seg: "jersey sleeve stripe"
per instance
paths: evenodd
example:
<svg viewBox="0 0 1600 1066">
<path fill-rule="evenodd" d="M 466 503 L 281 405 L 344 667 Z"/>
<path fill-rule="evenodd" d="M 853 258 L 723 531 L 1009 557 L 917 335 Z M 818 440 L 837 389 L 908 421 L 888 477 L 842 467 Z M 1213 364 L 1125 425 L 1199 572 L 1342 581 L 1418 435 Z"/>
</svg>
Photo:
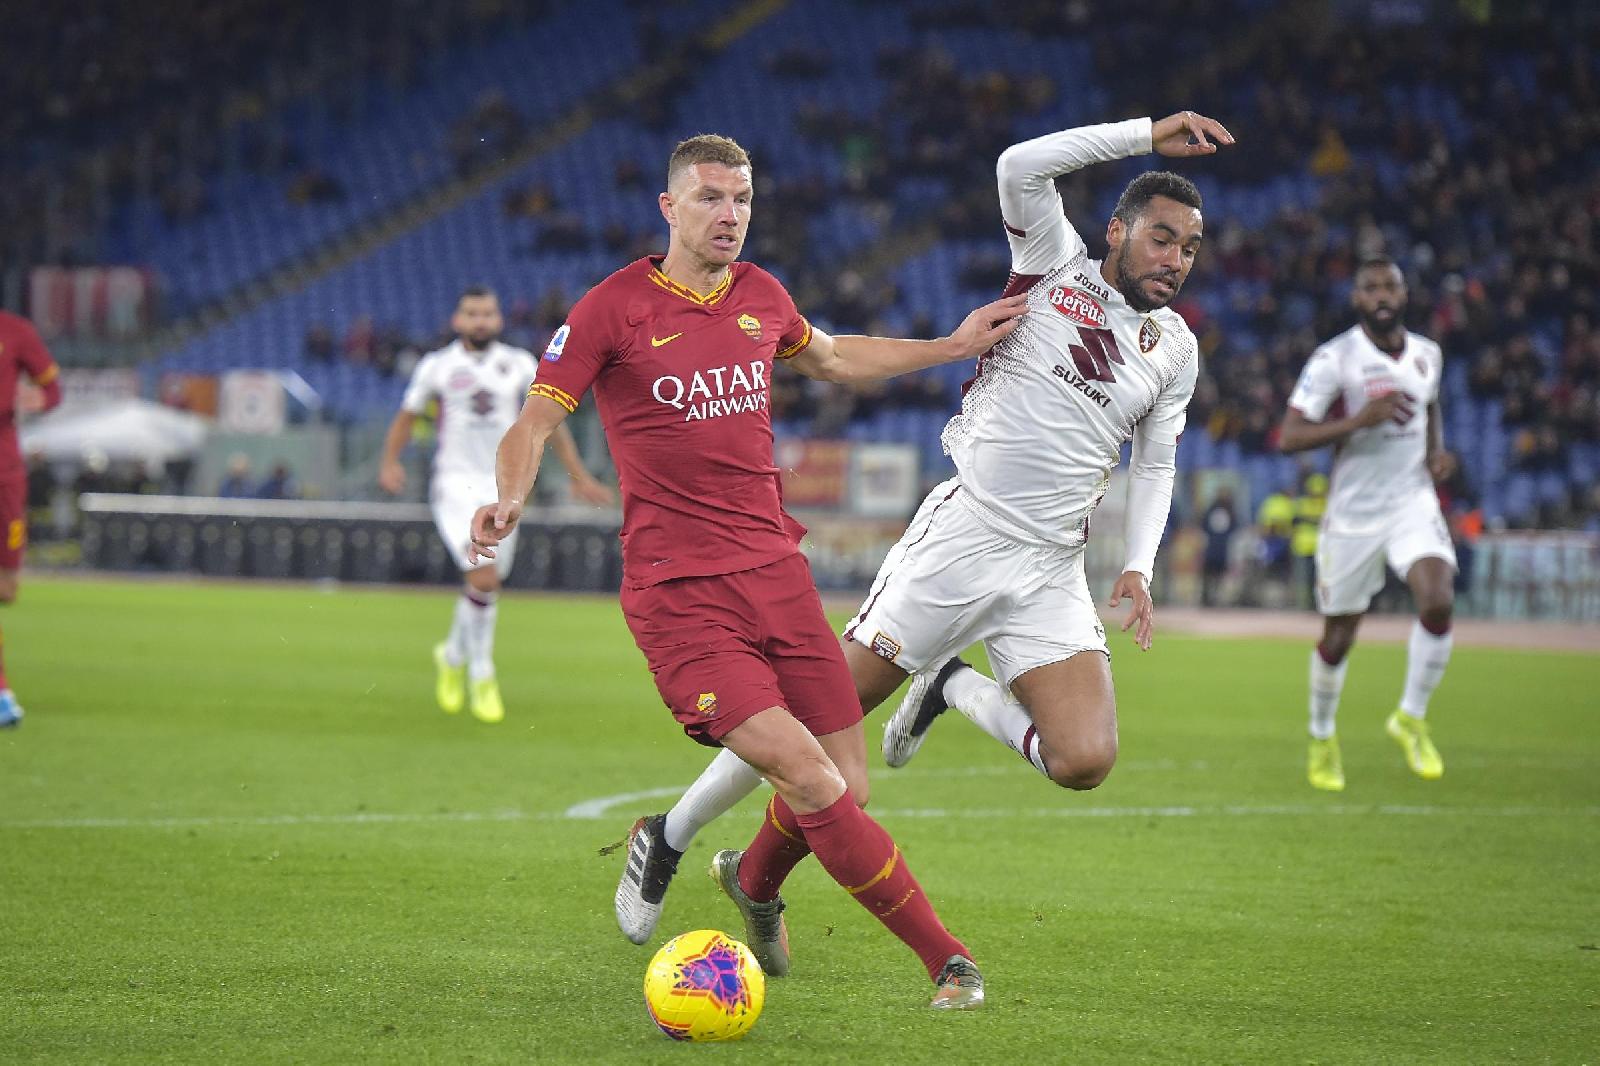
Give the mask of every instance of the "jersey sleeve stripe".
<svg viewBox="0 0 1600 1066">
<path fill-rule="evenodd" d="M 59 365 L 52 363 L 34 378 L 34 383 L 40 386 L 48 385 L 58 377 L 59 371 Z"/>
<path fill-rule="evenodd" d="M 780 360 L 790 358 L 805 350 L 810 344 L 813 337 L 813 329 L 809 321 L 803 317 L 804 331 L 799 340 L 776 353 L 775 358 Z"/>
<path fill-rule="evenodd" d="M 578 405 L 578 401 L 565 391 L 551 385 L 536 382 L 528 389 L 528 397 L 543 396 L 556 402 L 562 406 L 570 413 L 575 411 Z"/>
</svg>

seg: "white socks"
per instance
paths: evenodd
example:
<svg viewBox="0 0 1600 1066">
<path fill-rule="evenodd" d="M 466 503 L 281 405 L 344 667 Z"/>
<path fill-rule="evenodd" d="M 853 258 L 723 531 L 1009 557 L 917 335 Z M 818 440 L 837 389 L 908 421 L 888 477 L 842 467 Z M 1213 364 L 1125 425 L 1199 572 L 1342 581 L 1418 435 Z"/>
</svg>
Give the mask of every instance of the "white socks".
<svg viewBox="0 0 1600 1066">
<path fill-rule="evenodd" d="M 667 845 L 681 854 L 700 829 L 727 811 L 756 788 L 762 780 L 761 775 L 729 750 L 723 749 L 713 760 L 665 816 L 664 835 Z"/>
<path fill-rule="evenodd" d="M 1349 662 L 1349 655 L 1336 666 L 1328 665 L 1317 648 L 1313 648 L 1310 655 L 1310 733 L 1313 738 L 1325 740 L 1334 735 L 1336 713 Z"/>
<path fill-rule="evenodd" d="M 1413 623 L 1409 639 L 1405 687 L 1400 706 L 1405 713 L 1417 719 L 1424 718 L 1430 697 L 1441 681 L 1450 657 L 1453 643 L 1453 631 L 1440 635 L 1432 634 L 1417 621 Z"/>
<path fill-rule="evenodd" d="M 445 642 L 445 659 L 452 666 L 462 666 L 469 656 L 469 635 L 472 619 L 472 613 L 478 609 L 464 594 L 457 596 L 454 607 L 452 624 Z"/>
<path fill-rule="evenodd" d="M 452 626 L 446 641 L 445 659 L 449 664 L 458 666 L 465 662 L 472 682 L 495 676 L 493 653 L 495 627 L 497 616 L 497 594 L 468 588 L 463 590 L 456 602 Z"/>
<path fill-rule="evenodd" d="M 1041 773 L 1048 776 L 1032 721 L 1022 705 L 1009 699 L 999 683 L 972 668 L 959 669 L 946 680 L 943 693 L 947 705 L 960 711 L 979 728 L 1022 756 Z"/>
</svg>

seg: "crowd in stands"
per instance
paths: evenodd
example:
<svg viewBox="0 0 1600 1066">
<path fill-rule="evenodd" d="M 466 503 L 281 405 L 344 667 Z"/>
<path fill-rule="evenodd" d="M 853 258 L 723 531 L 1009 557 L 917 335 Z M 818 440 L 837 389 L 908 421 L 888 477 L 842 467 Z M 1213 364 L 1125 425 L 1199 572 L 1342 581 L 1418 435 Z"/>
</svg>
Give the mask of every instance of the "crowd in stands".
<svg viewBox="0 0 1600 1066">
<path fill-rule="evenodd" d="M 833 330 L 935 335 L 928 309 L 908 306 L 893 282 L 808 247 L 806 222 L 844 199 L 884 223 L 889 241 L 927 229 L 964 255 L 963 287 L 994 293 L 1009 267 L 996 216 L 993 160 L 1022 131 L 1191 105 L 1224 120 L 1239 137 L 1235 148 L 1180 168 L 1207 190 L 1207 237 L 1200 263 L 1176 306 L 1200 336 L 1204 360 L 1189 423 L 1247 456 L 1273 453 L 1277 423 L 1300 368 L 1313 346 L 1349 326 L 1348 281 L 1361 256 L 1382 250 L 1401 262 L 1411 286 L 1410 326 L 1441 342 L 1456 385 L 1446 417 L 1454 436 L 1472 440 L 1483 425 L 1507 435 L 1508 471 L 1569 479 L 1565 493 L 1544 494 L 1515 523 L 1600 526 L 1600 490 L 1570 472 L 1574 446 L 1600 448 L 1600 25 L 1581 5 L 1541 4 L 1460 9 L 1440 23 L 1408 20 L 1428 4 L 1380 4 L 1389 14 L 1282 23 L 1309 10 L 1257 0 L 1227 0 L 1201 25 L 1183 0 L 1150 0 L 1135 19 L 1106 19 L 1098 4 L 1032 0 L 1001 6 L 957 0 L 920 6 L 910 18 L 915 31 L 1023 31 L 1040 40 L 1083 40 L 1096 94 L 1090 109 L 1051 74 L 973 66 L 928 37 L 883 45 L 874 68 L 885 90 L 864 113 L 819 103 L 799 110 L 802 135 L 841 162 L 840 176 L 774 171 L 759 175 L 760 216 L 745 254 L 782 275 L 807 313 Z M 173 218 L 204 211 L 209 134 L 232 123 L 252 128 L 253 164 L 284 174 L 286 194 L 306 203 L 345 195 L 335 179 L 294 155 L 269 116 L 287 100 L 316 97 L 337 110 L 355 108 L 367 84 L 414 82 L 446 43 L 531 19 L 549 5 L 533 0 L 446 6 L 410 2 L 370 26 L 365 7 L 223 0 L 199 16 L 155 15 L 69 0 L 64 14 L 45 20 L 0 12 L 16 61 L 0 72 L 0 91 L 23 104 L 0 113 L 6 143 L 32 146 L 0 164 L 0 256 L 67 258 L 92 251 L 93 192 L 160 191 Z M 886 408 L 949 409 L 957 399 L 948 377 L 918 377 L 851 394 L 781 375 L 774 381 L 773 414 L 826 436 Z M 591 224 L 546 183 L 509 188 L 501 204 L 507 222 L 534 221 L 526 255 L 602 248 L 619 262 L 662 248 L 662 233 Z M 362 364 L 399 379 L 448 334 L 421 336 L 365 317 L 313 326 L 303 341 L 309 362 Z M 461 174 L 521 146 L 533 132 L 513 101 L 490 92 L 465 113 L 442 147 Z M 1110 199 L 1142 161 L 1075 173 L 1060 183 L 1067 208 L 1097 257 Z M 506 293 L 507 341 L 537 350 L 579 293 L 550 289 L 525 300 Z M 768 73 L 802 89 L 835 63 L 827 51 L 797 44 L 765 60 Z M 645 128 L 676 129 L 693 118 L 672 113 L 693 72 L 628 113 Z M 618 196 L 651 196 L 659 176 L 628 159 L 611 175 Z M 1486 489 L 1471 461 L 1447 490 L 1469 508 Z M 1170 26 L 1185 26 L 1182 54 L 1155 64 L 1140 57 L 1171 53 Z M 942 191 L 930 200 L 908 201 L 906 188 L 933 181 Z M 654 13 L 633 10 L 644 38 L 661 31 Z M 62 229 L 61 218 L 82 218 L 81 233 Z M 49 200 L 80 210 L 38 211 Z"/>
<path fill-rule="evenodd" d="M 28 5 L 0 5 L 0 39 L 6 44 L 6 62 L 0 65 L 0 141 L 9 147 L 0 163 L 0 262 L 94 262 L 101 232 L 115 203 L 133 196 L 155 197 L 168 221 L 180 221 L 207 212 L 206 178 L 219 167 L 224 133 L 240 134 L 247 168 L 282 176 L 286 194 L 309 201 L 341 194 L 336 185 L 299 157 L 282 114 L 286 106 L 314 104 L 339 116 L 359 112 L 375 87 L 400 88 L 422 81 L 450 43 L 487 39 L 507 26 L 533 22 L 550 7 L 551 0 L 500 0 L 469 4 L 431 4 L 413 0 L 388 5 L 322 4 L 299 0 L 212 0 L 204 5 L 108 4 L 91 0 L 60 0 L 45 11 Z M 493 111 L 475 121 L 497 130 Z"/>
</svg>

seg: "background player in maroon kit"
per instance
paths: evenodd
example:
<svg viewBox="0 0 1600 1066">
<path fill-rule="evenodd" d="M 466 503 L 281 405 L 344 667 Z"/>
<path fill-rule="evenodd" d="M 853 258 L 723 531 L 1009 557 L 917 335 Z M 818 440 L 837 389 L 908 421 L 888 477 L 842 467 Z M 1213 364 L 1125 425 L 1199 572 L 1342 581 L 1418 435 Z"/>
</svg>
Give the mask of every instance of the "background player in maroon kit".
<svg viewBox="0 0 1600 1066">
<path fill-rule="evenodd" d="M 779 888 L 791 869 L 813 850 L 827 872 L 917 953 L 937 986 L 935 1008 L 971 1008 L 983 1003 L 983 980 L 965 947 L 946 930 L 885 830 L 859 808 L 868 795 L 861 707 L 798 543 L 804 529 L 783 511 L 767 393 L 775 360 L 817 379 L 840 382 L 876 379 L 982 354 L 1014 329 L 1024 298 L 997 301 L 973 312 L 952 335 L 931 342 L 830 336 L 811 327 L 778 280 L 753 264 L 736 262 L 749 224 L 752 190 L 749 158 L 735 142 L 708 134 L 685 141 L 673 153 L 659 207 L 671 230 L 667 255 L 632 262 L 586 293 L 551 341 L 521 416 L 500 444 L 497 467 L 498 503 L 479 508 L 472 525 L 473 550 L 489 555 L 520 517 L 548 437 L 592 386 L 616 464 L 624 503 L 622 611 L 667 704 L 691 738 L 731 749 L 770 780 L 776 791 L 760 830 L 748 850 L 720 852 L 711 873 L 744 915 L 749 943 L 769 975 L 786 974 L 789 961 Z"/>
<path fill-rule="evenodd" d="M 32 324 L 20 317 L 0 310 L 0 603 L 13 603 L 19 590 L 21 564 L 26 544 L 26 470 L 19 447 L 16 423 L 16 414 L 50 409 L 60 403 L 61 393 L 57 367 Z M 5 678 L 3 659 L 3 634 L 0 634 L 0 727 L 15 726 L 24 714 Z M 22 382 L 24 373 L 32 385 Z"/>
</svg>

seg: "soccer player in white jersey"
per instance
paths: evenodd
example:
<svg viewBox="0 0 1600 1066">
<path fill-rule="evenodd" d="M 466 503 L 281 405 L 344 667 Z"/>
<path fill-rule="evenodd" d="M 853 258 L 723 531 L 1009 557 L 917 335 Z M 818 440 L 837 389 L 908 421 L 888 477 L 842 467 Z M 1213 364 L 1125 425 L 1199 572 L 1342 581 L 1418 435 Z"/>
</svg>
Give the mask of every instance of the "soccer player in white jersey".
<svg viewBox="0 0 1600 1066">
<path fill-rule="evenodd" d="M 1301 373 L 1282 424 L 1279 446 L 1286 453 L 1335 445 L 1331 487 L 1315 559 L 1317 607 L 1324 618 L 1323 637 L 1310 656 L 1310 713 L 1309 782 L 1321 790 L 1340 791 L 1346 784 L 1334 725 L 1337 707 L 1360 620 L 1385 580 L 1385 564 L 1410 585 L 1418 615 L 1409 639 L 1407 671 L 1399 708 L 1388 717 L 1385 730 L 1401 745 L 1409 768 L 1426 780 L 1441 777 L 1444 763 L 1430 738 L 1425 716 L 1429 699 L 1440 682 L 1450 656 L 1455 554 L 1433 484 L 1450 476 L 1455 458 L 1443 448 L 1439 395 L 1443 360 L 1438 344 L 1404 328 L 1407 286 L 1395 262 L 1382 257 L 1364 260 L 1356 271 L 1351 298 L 1360 322 L 1315 350 Z"/>
<path fill-rule="evenodd" d="M 494 493 L 496 448 L 505 431 L 515 422 L 539 364 L 529 351 L 499 342 L 503 320 L 494 291 L 474 286 L 461 295 L 451 323 L 458 338 L 446 347 L 428 354 L 418 363 L 385 440 L 379 475 L 380 486 L 392 495 L 403 491 L 407 477 L 399 456 L 411 438 L 413 423 L 432 399 L 438 401 L 437 447 L 433 462 L 431 502 L 436 527 L 465 580 L 447 639 L 434 648 L 437 700 L 444 712 L 457 713 L 466 705 L 470 679 L 471 711 L 479 720 L 492 723 L 504 720 L 504 707 L 494 671 L 493 648 L 499 589 L 510 568 L 515 548 L 501 552 L 497 560 L 468 561 L 468 525 L 481 496 Z M 584 468 L 570 432 L 563 425 L 553 437 L 556 452 L 571 477 L 574 495 L 591 504 L 609 503 L 613 495 Z"/>
<path fill-rule="evenodd" d="M 914 674 L 908 693 L 885 728 L 884 753 L 891 767 L 910 760 L 936 716 L 952 706 L 1061 787 L 1092 790 L 1110 773 L 1117 747 L 1115 701 L 1104 631 L 1085 577 L 1083 554 L 1091 513 L 1102 498 L 1124 441 L 1133 440 L 1125 569 L 1112 588 L 1110 605 L 1133 601 L 1123 629 L 1136 626 L 1136 643 L 1148 650 L 1155 621 L 1148 583 L 1171 503 L 1175 448 L 1199 371 L 1196 340 L 1180 316 L 1168 308 L 1194 263 L 1202 238 L 1201 199 L 1193 183 L 1171 172 L 1146 172 L 1127 185 L 1107 226 L 1108 258 L 1096 263 L 1066 216 L 1054 179 L 1085 166 L 1154 151 L 1179 158 L 1209 154 L 1234 140 L 1220 122 L 1183 111 L 1154 123 L 1146 118 L 1069 130 L 1012 146 L 998 162 L 999 197 L 1013 262 L 1005 295 L 1026 294 L 1029 311 L 1019 328 L 983 357 L 943 438 L 959 474 L 932 490 L 881 568 L 866 601 L 844 632 L 844 652 L 864 708 L 872 710 Z M 753 789 L 759 777 L 730 753 L 723 751 L 668 814 L 638 820 L 630 834 L 627 862 L 614 902 L 620 927 L 637 944 L 650 937 L 678 856 L 699 829 Z M 998 679 L 982 675 L 955 656 L 976 641 L 984 641 Z"/>
</svg>

